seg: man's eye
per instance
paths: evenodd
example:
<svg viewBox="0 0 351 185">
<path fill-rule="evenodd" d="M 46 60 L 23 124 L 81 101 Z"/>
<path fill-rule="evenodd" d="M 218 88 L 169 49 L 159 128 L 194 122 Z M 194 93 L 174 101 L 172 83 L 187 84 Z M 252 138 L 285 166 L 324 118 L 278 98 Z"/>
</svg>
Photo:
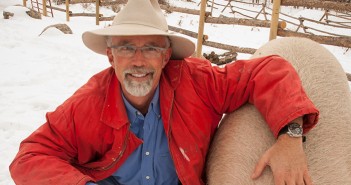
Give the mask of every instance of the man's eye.
<svg viewBox="0 0 351 185">
<path fill-rule="evenodd" d="M 134 47 L 130 46 L 122 46 L 118 49 L 120 49 L 120 51 L 133 51 L 136 49 Z"/>
<path fill-rule="evenodd" d="M 157 51 L 157 48 L 153 47 L 144 47 L 144 51 Z"/>
</svg>

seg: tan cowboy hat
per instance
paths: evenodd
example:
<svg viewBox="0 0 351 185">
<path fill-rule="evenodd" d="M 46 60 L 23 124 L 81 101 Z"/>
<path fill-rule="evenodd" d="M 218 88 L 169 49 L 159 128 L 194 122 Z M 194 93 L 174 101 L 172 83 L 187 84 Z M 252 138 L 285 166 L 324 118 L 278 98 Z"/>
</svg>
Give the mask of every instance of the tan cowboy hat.
<svg viewBox="0 0 351 185">
<path fill-rule="evenodd" d="M 195 48 L 195 44 L 190 40 L 184 37 L 171 33 L 168 29 L 168 25 L 161 9 L 157 1 L 158 0 L 129 0 L 125 7 L 116 15 L 111 26 L 101 29 L 90 31 L 83 33 L 82 38 L 85 45 L 90 49 L 97 53 L 101 54 L 106 55 L 106 51 L 107 45 L 106 40 L 106 36 L 121 36 L 144 35 L 161 35 L 168 36 L 171 41 L 172 50 L 173 50 L 171 58 L 174 59 L 182 59 L 188 57 L 193 54 Z"/>
</svg>

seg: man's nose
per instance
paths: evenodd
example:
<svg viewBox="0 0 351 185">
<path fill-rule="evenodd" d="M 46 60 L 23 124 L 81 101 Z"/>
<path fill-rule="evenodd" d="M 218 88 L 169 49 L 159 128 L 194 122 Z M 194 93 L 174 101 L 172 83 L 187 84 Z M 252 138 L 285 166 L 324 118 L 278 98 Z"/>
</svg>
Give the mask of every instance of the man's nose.
<svg viewBox="0 0 351 185">
<path fill-rule="evenodd" d="M 137 66 L 141 66 L 145 65 L 145 58 L 141 49 L 139 48 L 137 48 L 133 57 L 132 56 L 133 64 Z"/>
</svg>

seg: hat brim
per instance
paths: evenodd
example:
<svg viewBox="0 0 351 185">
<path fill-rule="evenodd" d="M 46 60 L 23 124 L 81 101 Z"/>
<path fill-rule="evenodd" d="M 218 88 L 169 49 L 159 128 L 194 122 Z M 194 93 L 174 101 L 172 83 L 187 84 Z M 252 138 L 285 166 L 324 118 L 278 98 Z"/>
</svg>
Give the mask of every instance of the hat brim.
<svg viewBox="0 0 351 185">
<path fill-rule="evenodd" d="M 116 25 L 101 29 L 90 31 L 83 33 L 82 38 L 83 42 L 88 48 L 97 53 L 104 55 L 106 55 L 106 50 L 107 46 L 106 39 L 107 36 L 122 36 L 145 35 L 161 35 L 170 37 L 172 49 L 172 54 L 171 59 L 182 59 L 190 56 L 194 53 L 195 49 L 195 44 L 190 40 L 182 36 L 175 34 L 177 33 L 166 32 L 162 30 L 156 28 L 150 27 L 144 25 L 130 24 L 119 24 L 121 25 Z"/>
</svg>

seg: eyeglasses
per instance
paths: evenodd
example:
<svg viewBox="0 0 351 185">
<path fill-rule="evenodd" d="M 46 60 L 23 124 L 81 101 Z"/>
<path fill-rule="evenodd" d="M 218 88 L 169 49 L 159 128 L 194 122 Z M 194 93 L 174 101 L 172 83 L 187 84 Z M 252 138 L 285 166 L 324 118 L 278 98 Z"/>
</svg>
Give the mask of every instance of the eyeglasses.
<svg viewBox="0 0 351 185">
<path fill-rule="evenodd" d="M 110 46 L 110 48 L 115 49 L 117 56 L 123 57 L 125 58 L 129 58 L 133 57 L 138 49 L 140 50 L 143 55 L 143 57 L 150 59 L 159 57 L 162 52 L 167 50 L 169 48 L 164 48 L 152 46 L 144 46 L 140 47 L 134 46 Z"/>
</svg>

